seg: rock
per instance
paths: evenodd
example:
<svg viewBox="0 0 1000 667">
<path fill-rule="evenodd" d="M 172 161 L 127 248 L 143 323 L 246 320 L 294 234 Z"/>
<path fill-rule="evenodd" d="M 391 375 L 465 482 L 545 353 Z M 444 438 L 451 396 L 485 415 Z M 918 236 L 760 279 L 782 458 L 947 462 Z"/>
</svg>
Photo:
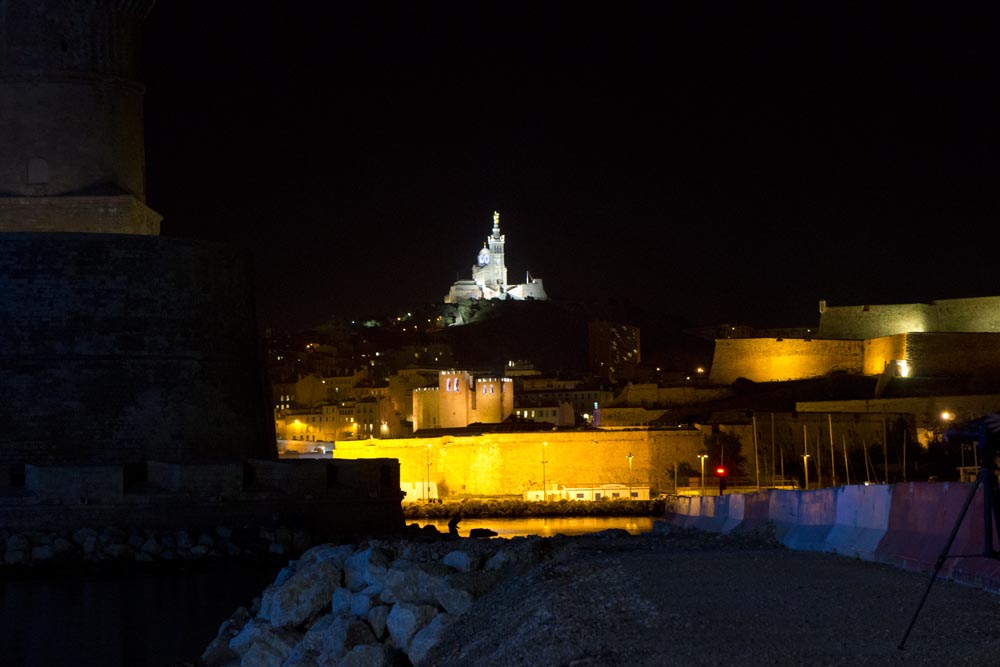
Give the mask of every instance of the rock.
<svg viewBox="0 0 1000 667">
<path fill-rule="evenodd" d="M 385 579 L 389 565 L 393 562 L 395 554 L 383 547 L 377 545 L 358 551 L 345 561 L 344 568 L 346 586 L 353 591 L 358 591 L 368 585 L 375 583 L 382 583 Z"/>
<path fill-rule="evenodd" d="M 456 621 L 456 617 L 446 612 L 438 615 L 428 624 L 417 632 L 413 637 L 407 653 L 412 664 L 419 667 L 429 652 L 439 641 L 443 633 Z"/>
<path fill-rule="evenodd" d="M 415 604 L 400 602 L 393 606 L 387 618 L 387 628 L 389 632 L 389 640 L 392 645 L 406 652 L 414 635 L 429 623 L 439 613 L 436 606 Z"/>
<path fill-rule="evenodd" d="M 333 591 L 331 603 L 331 610 L 334 615 L 338 614 L 345 615 L 350 613 L 351 606 L 351 602 L 353 595 L 348 588 L 340 587 Z"/>
<path fill-rule="evenodd" d="M 222 623 L 213 642 L 208 646 L 201 656 L 202 661 L 206 667 L 221 667 L 239 656 L 230 646 L 230 642 L 251 620 L 250 612 L 244 607 L 239 607 L 231 616 Z"/>
<path fill-rule="evenodd" d="M 472 538 L 486 538 L 496 536 L 499 534 L 491 529 L 485 528 L 474 528 L 470 530 L 469 537 Z"/>
<path fill-rule="evenodd" d="M 280 585 L 272 585 L 265 590 L 261 602 L 261 608 L 258 617 L 268 620 L 276 627 L 290 627 L 302 624 L 309 618 L 318 614 L 330 605 L 334 591 L 340 586 L 343 571 L 332 561 L 320 561 L 308 567 L 300 569 Z"/>
<path fill-rule="evenodd" d="M 7 548 L 4 554 L 4 563 L 8 565 L 24 565 L 30 563 L 30 552 L 26 549 L 13 549 Z"/>
<path fill-rule="evenodd" d="M 349 607 L 349 613 L 355 616 L 361 617 L 365 617 L 368 613 L 370 609 L 379 604 L 381 594 L 385 587 L 380 584 L 371 584 L 363 590 L 350 596 Z"/>
<path fill-rule="evenodd" d="M 443 557 L 441 562 L 446 565 L 462 572 L 467 572 L 478 568 L 479 562 L 479 558 L 474 556 L 463 550 L 456 550 L 450 552 Z"/>
<path fill-rule="evenodd" d="M 368 644 L 355 646 L 337 663 L 337 667 L 390 667 L 398 663 L 393 657 L 393 650 L 384 644 Z"/>
<path fill-rule="evenodd" d="M 377 639 L 381 641 L 385 639 L 387 628 L 387 618 L 391 608 L 389 605 L 380 604 L 370 609 L 367 615 L 368 623 Z"/>
<path fill-rule="evenodd" d="M 403 559 L 395 561 L 387 572 L 385 579 L 385 588 L 381 596 L 382 600 L 386 602 L 407 602 L 417 604 L 438 604 L 438 591 L 442 587 L 444 577 L 451 572 L 449 567 L 441 563 L 419 563 L 408 560 Z"/>
</svg>

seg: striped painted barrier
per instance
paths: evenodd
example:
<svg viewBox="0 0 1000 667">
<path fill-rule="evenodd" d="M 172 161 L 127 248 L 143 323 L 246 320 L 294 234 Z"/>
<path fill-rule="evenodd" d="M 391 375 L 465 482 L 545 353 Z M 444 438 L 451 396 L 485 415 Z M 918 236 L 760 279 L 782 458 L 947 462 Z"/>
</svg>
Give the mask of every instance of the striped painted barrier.
<svg viewBox="0 0 1000 667">
<path fill-rule="evenodd" d="M 955 536 L 952 546 L 944 558 L 938 576 L 1000 594 L 1000 561 L 986 553 L 983 489 L 979 488 L 970 500 L 971 484 L 914 482 L 894 485 L 860 485 L 805 491 L 769 489 L 743 495 L 684 498 L 674 496 L 662 521 L 669 525 L 720 533 L 755 530 L 770 524 L 778 541 L 790 549 L 829 552 L 923 572 L 932 572 L 954 530 Z M 1000 536 L 996 532 L 995 521 L 989 526 L 993 534 L 992 550 L 1000 550 Z M 957 522 L 967 501 L 969 506 L 962 521 Z"/>
<path fill-rule="evenodd" d="M 836 488 L 837 495 L 834 524 L 826 539 L 827 551 L 870 561 L 876 561 L 876 551 L 888 528 L 893 485 L 856 485 Z"/>
<path fill-rule="evenodd" d="M 974 484 L 954 482 L 940 483 L 914 482 L 897 485 L 892 499 L 888 529 L 876 551 L 876 560 L 911 570 L 931 572 L 943 554 L 942 566 L 938 576 L 1000 593 L 1000 561 L 986 556 L 983 512 L 985 506 L 982 487 L 977 488 L 974 496 L 969 496 Z M 993 549 L 997 549 L 999 543 L 994 522 L 991 526 Z M 945 555 L 944 550 L 953 531 L 956 537 Z M 968 507 L 963 517 L 961 511 L 968 501 Z"/>
</svg>

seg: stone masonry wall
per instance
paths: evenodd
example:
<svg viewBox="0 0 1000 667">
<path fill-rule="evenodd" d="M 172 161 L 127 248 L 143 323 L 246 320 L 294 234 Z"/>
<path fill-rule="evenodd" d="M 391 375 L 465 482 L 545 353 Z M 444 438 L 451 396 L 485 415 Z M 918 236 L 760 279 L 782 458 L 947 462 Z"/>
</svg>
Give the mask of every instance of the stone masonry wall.
<svg viewBox="0 0 1000 667">
<path fill-rule="evenodd" d="M 822 376 L 833 371 L 860 373 L 863 366 L 863 349 L 861 341 L 788 339 L 716 339 L 710 378 L 713 383 L 730 384 L 741 377 L 756 382 L 788 381 Z"/>
<path fill-rule="evenodd" d="M 693 466 L 698 463 L 697 454 L 703 447 L 704 436 L 696 430 L 638 431 L 490 433 L 473 436 L 337 442 L 334 459 L 362 459 L 386 457 L 400 460 L 400 483 L 422 485 L 429 473 L 431 486 L 435 485 L 441 498 L 456 495 L 521 495 L 526 489 L 541 489 L 544 458 L 546 483 L 570 486 L 628 482 L 629 474 L 628 454 L 632 454 L 632 482 L 658 489 L 667 481 L 666 474 L 676 462 L 685 461 Z"/>
<path fill-rule="evenodd" d="M 25 464 L 128 464 L 152 459 L 173 462 L 276 458 L 273 424 L 269 423 L 262 360 L 257 345 L 252 289 L 246 258 L 221 245 L 148 236 L 71 234 L 10 234 L 0 235 L 0 391 L 0 467 L 10 468 L 15 479 Z"/>
<path fill-rule="evenodd" d="M 940 300 L 929 303 L 874 305 L 861 305 L 838 307 L 831 307 L 821 304 L 821 318 L 817 337 L 825 339 L 867 339 L 901 333 L 922 332 L 1000 332 L 1000 296 L 975 298 Z"/>
</svg>

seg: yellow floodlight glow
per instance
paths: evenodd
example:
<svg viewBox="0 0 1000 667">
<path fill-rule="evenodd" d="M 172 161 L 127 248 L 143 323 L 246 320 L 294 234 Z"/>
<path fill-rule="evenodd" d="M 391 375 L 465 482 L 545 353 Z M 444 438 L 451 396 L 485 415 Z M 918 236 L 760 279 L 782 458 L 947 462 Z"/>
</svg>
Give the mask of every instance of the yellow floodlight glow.
<svg viewBox="0 0 1000 667">
<path fill-rule="evenodd" d="M 911 368 L 906 360 L 897 360 L 896 362 L 897 368 L 899 372 L 900 377 L 908 377 L 910 374 L 912 369 Z"/>
</svg>

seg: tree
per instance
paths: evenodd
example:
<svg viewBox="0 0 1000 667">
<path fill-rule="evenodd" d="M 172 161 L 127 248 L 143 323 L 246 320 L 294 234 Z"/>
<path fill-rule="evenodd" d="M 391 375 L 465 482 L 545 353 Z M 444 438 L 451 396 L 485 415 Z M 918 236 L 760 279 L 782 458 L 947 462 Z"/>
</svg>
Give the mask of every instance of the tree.
<svg viewBox="0 0 1000 667">
<path fill-rule="evenodd" d="M 713 466 L 724 465 L 731 474 L 746 475 L 744 468 L 745 459 L 742 453 L 742 444 L 739 438 L 731 433 L 721 432 L 715 432 L 706 438 L 705 442 L 706 450 L 709 455 L 709 464 Z"/>
</svg>

